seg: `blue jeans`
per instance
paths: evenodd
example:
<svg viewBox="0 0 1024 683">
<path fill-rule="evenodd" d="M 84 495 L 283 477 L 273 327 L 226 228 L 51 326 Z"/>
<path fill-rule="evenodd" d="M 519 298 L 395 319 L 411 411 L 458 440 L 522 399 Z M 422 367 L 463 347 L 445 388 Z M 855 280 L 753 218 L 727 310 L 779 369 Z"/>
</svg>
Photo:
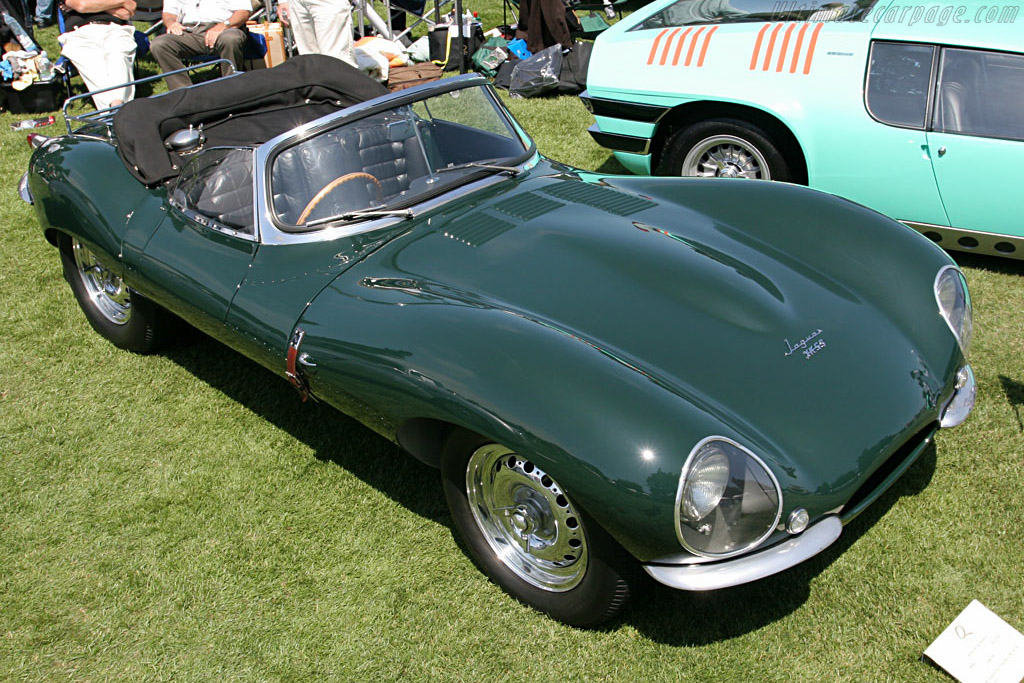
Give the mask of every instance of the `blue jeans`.
<svg viewBox="0 0 1024 683">
<path fill-rule="evenodd" d="M 53 0 L 37 0 L 35 11 L 35 21 L 38 22 L 44 21 L 49 22 L 53 20 Z"/>
</svg>

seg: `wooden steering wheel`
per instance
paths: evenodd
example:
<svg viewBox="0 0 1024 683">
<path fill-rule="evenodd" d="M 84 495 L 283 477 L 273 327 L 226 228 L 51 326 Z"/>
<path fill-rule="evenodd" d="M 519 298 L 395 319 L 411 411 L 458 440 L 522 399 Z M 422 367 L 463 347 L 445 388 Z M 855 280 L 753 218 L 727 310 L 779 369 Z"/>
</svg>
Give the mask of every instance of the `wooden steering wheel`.
<svg viewBox="0 0 1024 683">
<path fill-rule="evenodd" d="M 296 224 L 300 226 L 304 225 L 310 214 L 313 210 L 324 198 L 338 187 L 350 180 L 360 178 L 371 181 L 375 184 L 379 195 L 379 199 L 383 200 L 383 193 L 382 186 L 379 180 L 369 173 L 363 172 L 353 172 L 338 177 L 328 183 L 310 200 L 301 213 Z"/>
</svg>

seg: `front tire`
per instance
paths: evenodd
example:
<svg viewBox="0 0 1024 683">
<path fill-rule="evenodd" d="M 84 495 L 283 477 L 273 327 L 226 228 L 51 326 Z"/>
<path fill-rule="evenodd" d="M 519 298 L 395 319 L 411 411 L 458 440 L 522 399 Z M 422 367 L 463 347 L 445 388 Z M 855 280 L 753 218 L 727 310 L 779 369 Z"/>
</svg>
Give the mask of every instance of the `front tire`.
<svg viewBox="0 0 1024 683">
<path fill-rule="evenodd" d="M 698 177 L 725 177 L 770 180 L 789 182 L 795 179 L 791 166 L 780 147 L 766 131 L 751 123 L 738 119 L 710 119 L 678 130 L 669 137 L 661 158 L 658 171 L 660 175 Z"/>
<path fill-rule="evenodd" d="M 515 599 L 569 625 L 591 628 L 613 617 L 628 603 L 631 589 L 625 578 L 634 560 L 590 518 L 575 505 L 555 481 L 525 457 L 471 433 L 459 431 L 448 440 L 442 459 L 443 489 L 456 526 L 472 557 L 486 575 Z"/>
<path fill-rule="evenodd" d="M 119 348 L 139 353 L 149 353 L 167 339 L 174 322 L 173 315 L 130 289 L 123 280 L 103 265 L 89 248 L 76 238 L 63 235 L 58 239 L 64 276 L 88 321 L 95 331 Z"/>
</svg>

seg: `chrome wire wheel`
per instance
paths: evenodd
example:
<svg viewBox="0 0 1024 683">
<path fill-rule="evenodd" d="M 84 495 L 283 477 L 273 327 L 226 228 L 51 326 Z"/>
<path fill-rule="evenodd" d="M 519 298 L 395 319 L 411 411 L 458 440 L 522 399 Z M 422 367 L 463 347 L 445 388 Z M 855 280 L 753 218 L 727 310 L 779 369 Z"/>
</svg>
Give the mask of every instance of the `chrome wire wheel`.
<svg viewBox="0 0 1024 683">
<path fill-rule="evenodd" d="M 108 321 L 116 325 L 126 325 L 131 317 L 131 298 L 130 291 L 121 278 L 115 275 L 100 263 L 95 256 L 86 246 L 76 239 L 72 239 L 72 251 L 78 274 L 85 289 L 85 293 L 99 314 Z"/>
<path fill-rule="evenodd" d="M 491 549 L 502 563 L 517 576 L 534 587 L 553 592 L 565 592 L 577 586 L 586 574 L 588 562 L 588 547 L 578 513 L 556 482 L 532 463 L 500 445 L 490 443 L 475 450 L 469 458 L 466 471 L 466 487 L 468 503 L 474 519 Z"/>
<path fill-rule="evenodd" d="M 682 176 L 741 178 L 771 180 L 771 175 L 768 164 L 763 154 L 749 142 L 739 137 L 728 135 L 716 135 L 701 140 L 688 152 L 683 162 L 681 172 Z"/>
</svg>

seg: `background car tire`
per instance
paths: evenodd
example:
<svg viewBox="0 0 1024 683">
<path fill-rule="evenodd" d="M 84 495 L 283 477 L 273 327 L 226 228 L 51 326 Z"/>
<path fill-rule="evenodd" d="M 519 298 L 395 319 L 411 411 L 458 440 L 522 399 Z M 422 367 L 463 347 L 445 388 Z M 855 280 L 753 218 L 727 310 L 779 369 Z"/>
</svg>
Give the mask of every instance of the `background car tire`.
<svg viewBox="0 0 1024 683">
<path fill-rule="evenodd" d="M 167 340 L 177 321 L 172 314 L 127 287 L 122 280 L 105 269 L 86 246 L 72 237 L 63 234 L 58 238 L 64 276 L 88 321 L 95 331 L 119 348 L 139 353 L 149 353 Z"/>
<path fill-rule="evenodd" d="M 517 600 L 566 624 L 581 627 L 593 627 L 613 617 L 628 603 L 632 592 L 627 578 L 638 573 L 636 561 L 580 509 L 574 507 L 555 482 L 521 456 L 480 436 L 462 430 L 454 432 L 448 440 L 442 456 L 442 471 L 444 492 L 456 526 L 473 559 L 489 578 Z M 481 522 L 474 516 L 472 499 L 479 501 L 479 496 L 468 490 L 467 475 L 474 466 L 490 462 L 494 468 L 508 472 L 503 483 L 512 482 L 515 489 L 524 495 L 524 505 L 531 505 L 531 497 L 542 505 L 557 500 L 564 503 L 554 514 L 561 515 L 558 526 L 562 529 L 577 523 L 569 539 L 558 538 L 547 551 L 537 551 L 542 556 L 553 548 L 570 547 L 569 542 L 581 541 L 572 553 L 584 552 L 584 568 L 577 573 L 570 562 L 563 575 L 556 566 L 550 582 L 546 575 L 532 581 L 522 579 L 522 567 L 516 568 L 516 558 L 539 563 L 546 562 L 543 557 L 533 558 L 511 543 L 504 546 L 508 552 L 503 556 L 499 555 L 489 541 Z M 564 584 L 555 588 L 538 585 L 546 582 Z M 501 539 L 502 530 L 489 535 Z M 512 522 L 505 524 L 506 529 L 515 529 Z M 506 521 L 517 513 L 510 513 Z"/>
<path fill-rule="evenodd" d="M 754 124 L 738 119 L 709 119 L 678 130 L 671 134 L 666 144 L 659 163 L 658 174 L 668 176 L 741 177 L 790 182 L 794 181 L 793 170 L 779 146 L 767 132 Z"/>
</svg>

